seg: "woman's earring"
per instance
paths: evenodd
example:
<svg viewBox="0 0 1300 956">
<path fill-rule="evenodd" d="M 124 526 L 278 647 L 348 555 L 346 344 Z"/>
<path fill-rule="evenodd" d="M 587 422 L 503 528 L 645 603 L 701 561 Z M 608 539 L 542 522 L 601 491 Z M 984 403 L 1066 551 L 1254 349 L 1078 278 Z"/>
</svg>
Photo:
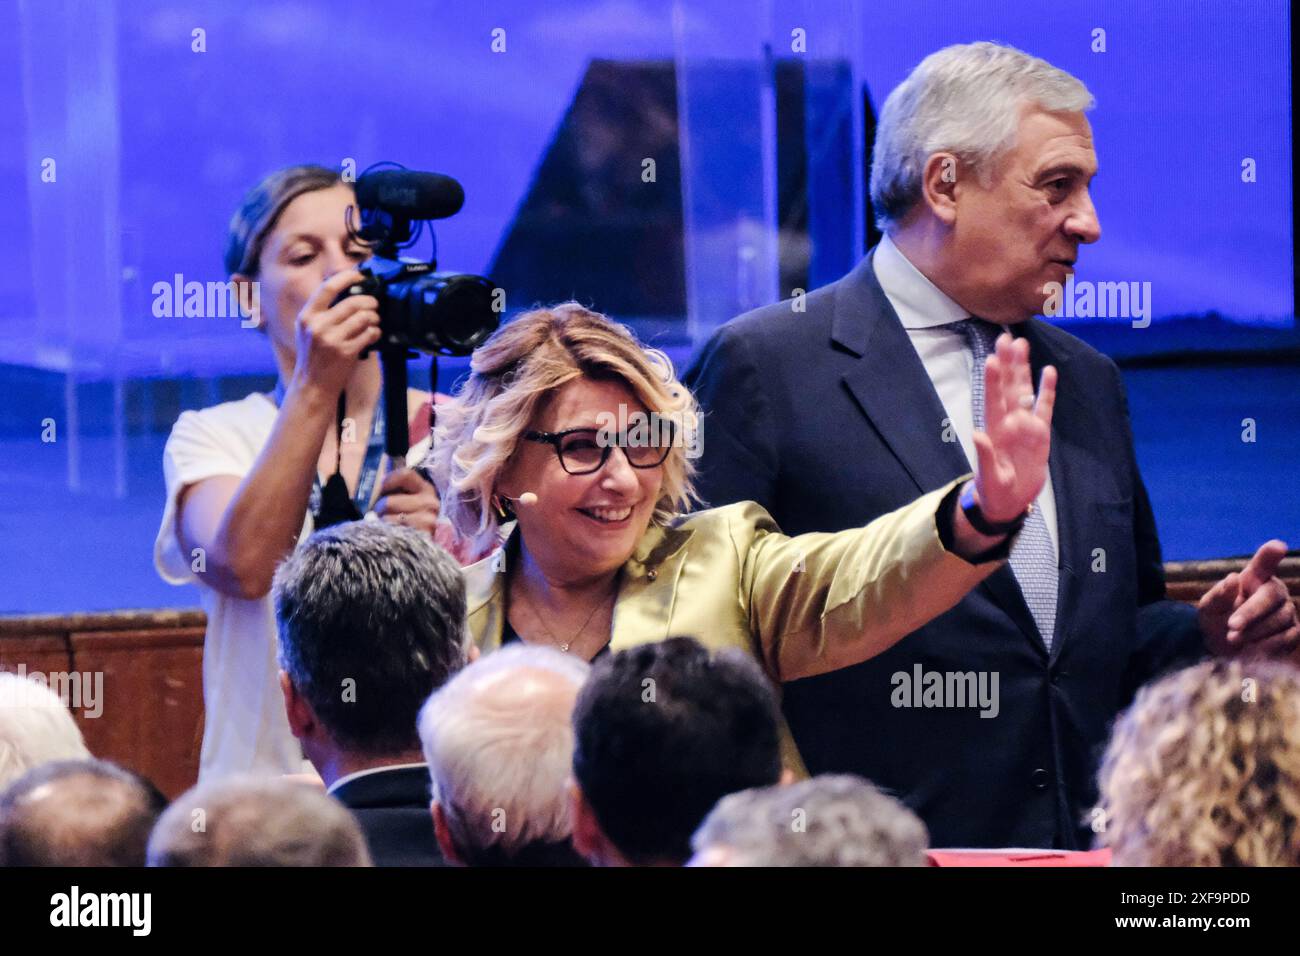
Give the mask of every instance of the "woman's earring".
<svg viewBox="0 0 1300 956">
<path fill-rule="evenodd" d="M 513 511 L 505 504 L 500 495 L 494 493 L 491 497 L 491 506 L 496 513 L 500 523 L 514 519 Z"/>
</svg>

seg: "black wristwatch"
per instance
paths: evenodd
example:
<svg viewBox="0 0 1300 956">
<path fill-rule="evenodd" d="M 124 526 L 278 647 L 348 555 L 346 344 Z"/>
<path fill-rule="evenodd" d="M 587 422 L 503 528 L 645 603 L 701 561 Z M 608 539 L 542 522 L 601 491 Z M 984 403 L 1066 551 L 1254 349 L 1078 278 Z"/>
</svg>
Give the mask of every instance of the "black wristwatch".
<svg viewBox="0 0 1300 956">
<path fill-rule="evenodd" d="M 973 480 L 965 485 L 960 495 L 959 504 L 966 518 L 975 530 L 986 536 L 993 537 L 1014 534 L 1022 528 L 1032 509 L 1032 505 L 1016 518 L 1006 522 L 993 522 L 986 517 L 975 498 L 975 486 Z"/>
</svg>

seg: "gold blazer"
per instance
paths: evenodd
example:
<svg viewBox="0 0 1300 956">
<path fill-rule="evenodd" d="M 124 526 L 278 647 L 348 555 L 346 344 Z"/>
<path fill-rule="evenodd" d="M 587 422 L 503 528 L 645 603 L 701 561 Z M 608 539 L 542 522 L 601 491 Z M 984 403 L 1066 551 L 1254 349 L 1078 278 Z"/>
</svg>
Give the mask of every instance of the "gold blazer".
<svg viewBox="0 0 1300 956">
<path fill-rule="evenodd" d="M 957 604 L 966 593 L 1000 566 L 1001 560 L 973 565 L 943 548 L 934 518 L 941 499 L 968 475 L 860 528 L 834 533 L 783 535 L 770 515 L 757 503 L 745 502 L 676 517 L 666 525 L 651 525 L 622 569 L 620 588 L 614 609 L 610 647 L 612 651 L 673 636 L 690 636 L 715 651 L 732 647 L 753 655 L 776 684 L 817 675 L 867 660 Z M 484 654 L 500 647 L 506 611 L 504 586 L 507 555 L 518 554 L 514 531 L 497 552 L 465 569 L 469 633 Z M 800 776 L 807 775 L 784 720 L 781 729 L 784 764 Z"/>
</svg>

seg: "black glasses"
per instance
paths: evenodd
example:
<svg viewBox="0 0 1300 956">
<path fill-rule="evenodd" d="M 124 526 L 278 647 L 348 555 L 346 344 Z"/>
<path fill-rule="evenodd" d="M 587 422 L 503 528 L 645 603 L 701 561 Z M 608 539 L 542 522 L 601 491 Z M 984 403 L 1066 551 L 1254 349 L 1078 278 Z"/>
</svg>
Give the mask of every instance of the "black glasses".
<svg viewBox="0 0 1300 956">
<path fill-rule="evenodd" d="M 528 440 L 553 446 L 564 470 L 571 475 L 593 474 L 605 465 L 614 447 L 622 448 L 631 467 L 643 469 L 656 467 L 665 461 L 674 442 L 674 430 L 671 422 L 662 421 L 659 428 L 649 430 L 657 433 L 644 438 L 637 434 L 632 441 L 627 434 L 612 435 L 600 429 L 579 428 L 556 432 L 527 431 L 523 437 Z"/>
</svg>

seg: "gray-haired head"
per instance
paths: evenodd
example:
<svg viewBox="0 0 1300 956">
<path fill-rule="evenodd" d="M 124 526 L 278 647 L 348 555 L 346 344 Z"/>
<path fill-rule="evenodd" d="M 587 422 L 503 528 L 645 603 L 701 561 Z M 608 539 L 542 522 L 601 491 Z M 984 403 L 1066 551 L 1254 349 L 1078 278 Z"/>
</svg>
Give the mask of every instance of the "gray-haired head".
<svg viewBox="0 0 1300 956">
<path fill-rule="evenodd" d="M 82 759 L 91 757 L 81 732 L 64 701 L 44 683 L 26 676 L 0 671 L 0 790 L 32 768 L 49 761 Z"/>
<path fill-rule="evenodd" d="M 697 865 L 876 867 L 923 866 L 929 837 L 924 824 L 912 811 L 865 780 L 851 775 L 824 775 L 790 785 L 750 789 L 722 798 L 691 839 Z"/>
<path fill-rule="evenodd" d="M 571 718 L 576 697 L 590 670 L 583 660 L 550 648 L 513 645 L 486 655 L 464 669 L 428 700 L 419 717 L 420 736 L 430 769 L 432 799 L 440 804 L 452 839 L 465 862 L 472 865 L 490 858 L 513 857 L 530 844 L 554 844 L 568 840 L 573 832 L 567 790 L 571 767 L 574 737 Z"/>
<path fill-rule="evenodd" d="M 424 700 L 467 662 L 466 601 L 460 566 L 424 532 L 379 521 L 359 521 L 330 526 L 315 533 L 277 569 L 273 587 L 282 668 L 337 743 L 345 749 L 375 756 L 402 753 L 419 747 L 415 721 Z"/>
<path fill-rule="evenodd" d="M 260 271 L 260 256 L 265 239 L 272 231 L 283 210 L 296 198 L 305 193 L 333 187 L 343 181 L 340 172 L 320 165 L 304 164 L 279 169 L 267 175 L 248 192 L 230 221 L 223 261 L 227 275 L 241 274 L 254 279 Z"/>
<path fill-rule="evenodd" d="M 1092 96 L 1082 81 L 1049 63 L 1011 47 L 988 41 L 946 47 L 926 57 L 887 97 L 877 126 L 869 193 L 882 231 L 901 220 L 921 198 L 923 170 L 929 157 L 937 152 L 953 153 L 988 185 L 999 158 L 1014 147 L 1022 111 L 1028 105 L 1050 112 L 1083 113 L 1095 104 Z"/>
<path fill-rule="evenodd" d="M 350 812 L 315 786 L 275 777 L 231 776 L 200 784 L 183 794 L 161 815 L 148 843 L 148 865 L 158 867 L 295 866 L 370 866 L 371 862 L 363 834 Z"/>
</svg>

